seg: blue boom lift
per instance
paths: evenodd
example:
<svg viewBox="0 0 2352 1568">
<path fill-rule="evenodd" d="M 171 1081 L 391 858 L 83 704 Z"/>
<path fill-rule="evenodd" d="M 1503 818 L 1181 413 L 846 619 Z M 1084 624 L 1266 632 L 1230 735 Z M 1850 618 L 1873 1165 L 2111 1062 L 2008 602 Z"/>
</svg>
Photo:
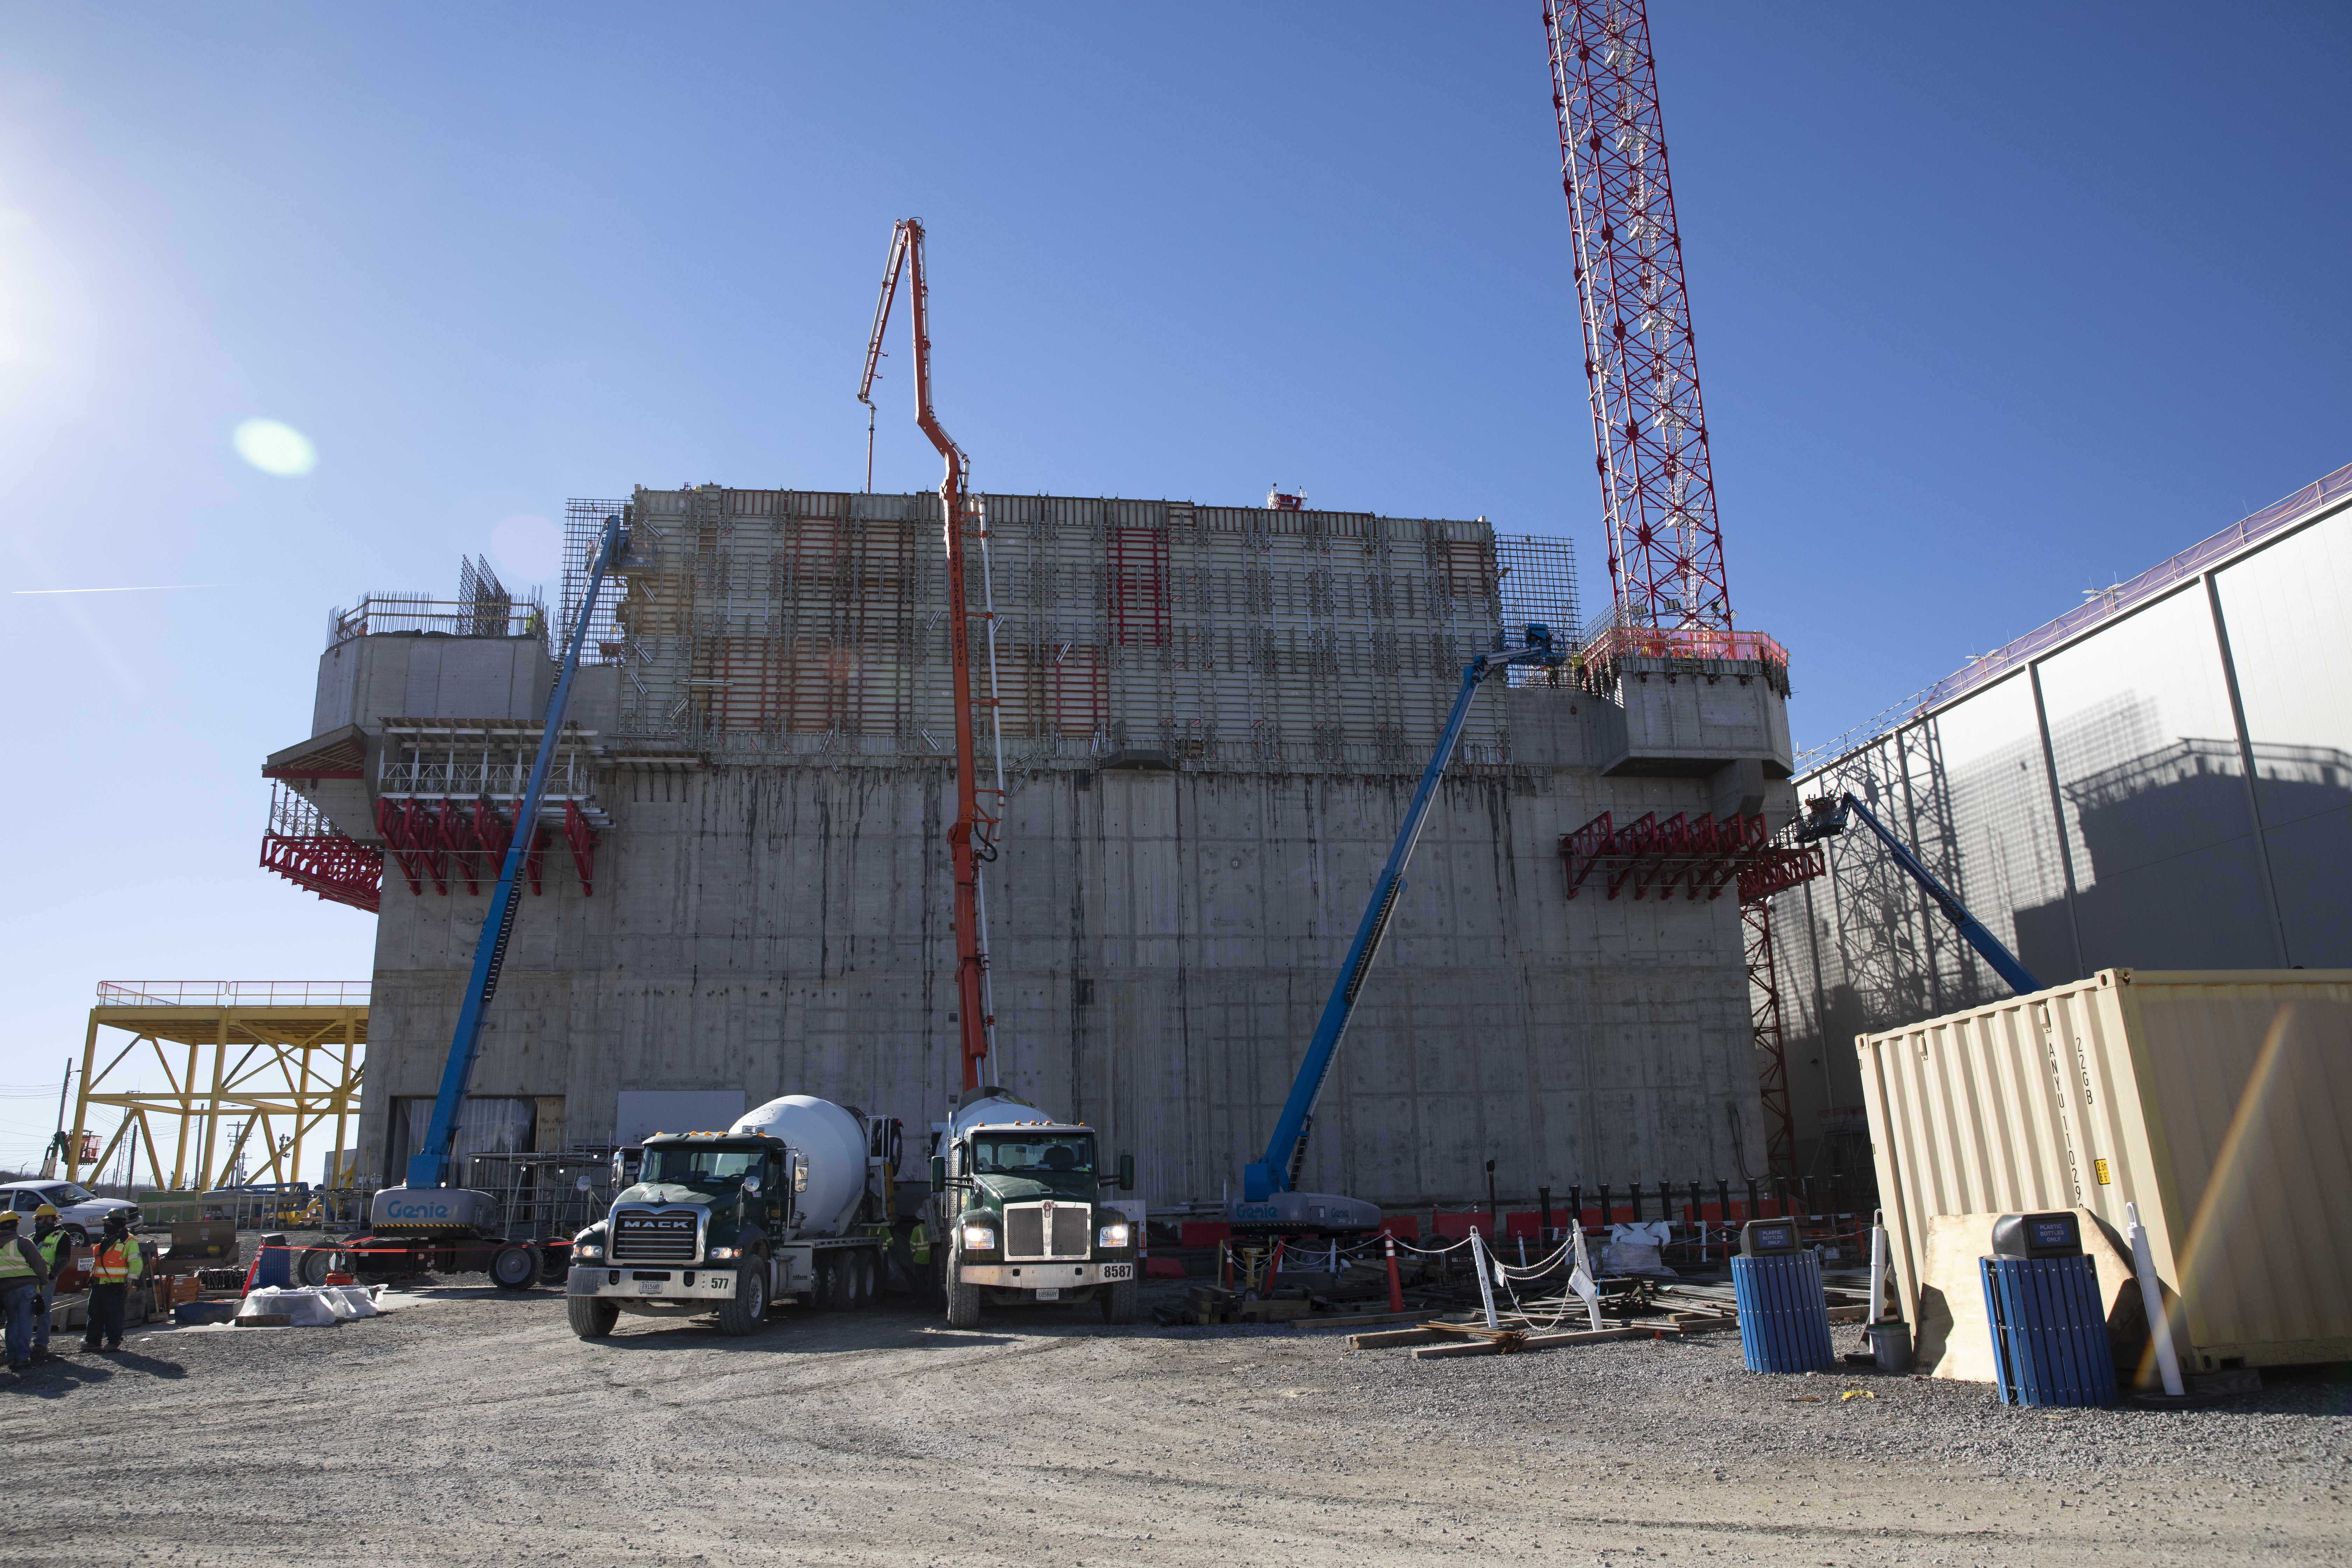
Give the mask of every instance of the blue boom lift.
<svg viewBox="0 0 2352 1568">
<path fill-rule="evenodd" d="M 1435 752 L 1419 783 L 1263 1157 L 1244 1168 L 1244 1195 L 1229 1205 L 1228 1216 L 1235 1230 L 1274 1234 L 1337 1234 L 1374 1230 L 1382 1217 L 1377 1205 L 1344 1196 L 1295 1191 L 1303 1168 L 1314 1108 L 1406 883 L 1403 876 L 1441 779 L 1459 740 L 1476 691 L 1486 680 L 1515 665 L 1557 669 L 1566 662 L 1547 625 L 1526 624 L 1522 647 L 1507 651 L 1498 632 L 1496 649 L 1475 658 L 1463 670 L 1460 689 Z"/>
<path fill-rule="evenodd" d="M 1961 902 L 1862 802 L 1850 793 L 1807 802 L 1808 820 L 1799 828 L 1799 842 L 1811 842 L 1842 834 L 1855 816 L 1881 840 L 1899 868 L 1912 878 L 1969 943 L 2020 996 L 2044 988 L 2019 960 Z"/>
<path fill-rule="evenodd" d="M 478 1053 L 486 1012 L 494 995 L 518 911 L 517 879 L 536 841 L 538 816 L 581 653 L 604 578 L 627 553 L 628 535 L 617 512 L 606 519 L 587 585 L 546 710 L 543 735 L 515 817 L 513 832 L 488 910 L 429 1126 L 407 1165 L 404 1185 L 379 1190 L 371 1204 L 370 1234 L 345 1242 L 356 1271 L 366 1277 L 400 1277 L 415 1273 L 485 1271 L 504 1289 L 528 1289 L 539 1282 L 552 1253 L 567 1245 L 555 1237 L 538 1243 L 503 1238 L 498 1202 L 488 1194 L 447 1184 L 457 1121 Z M 328 1259 L 322 1248 L 304 1258 L 303 1271 L 323 1277 Z"/>
</svg>

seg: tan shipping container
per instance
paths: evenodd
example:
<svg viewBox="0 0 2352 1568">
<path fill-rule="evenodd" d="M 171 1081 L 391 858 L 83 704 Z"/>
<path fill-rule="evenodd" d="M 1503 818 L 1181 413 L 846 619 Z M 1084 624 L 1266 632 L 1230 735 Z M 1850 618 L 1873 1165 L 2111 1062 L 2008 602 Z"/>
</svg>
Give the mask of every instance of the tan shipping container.
<svg viewBox="0 0 2352 1568">
<path fill-rule="evenodd" d="M 2137 972 L 2113 968 L 2084 981 L 1857 1039 L 1880 1190 L 1906 1317 L 1916 1330 L 1927 1221 L 1938 1215 L 2086 1208 L 2123 1237 L 2127 1202 L 2137 1204 L 2171 1310 L 2182 1364 L 2189 1370 L 2352 1360 L 2352 971 Z"/>
</svg>

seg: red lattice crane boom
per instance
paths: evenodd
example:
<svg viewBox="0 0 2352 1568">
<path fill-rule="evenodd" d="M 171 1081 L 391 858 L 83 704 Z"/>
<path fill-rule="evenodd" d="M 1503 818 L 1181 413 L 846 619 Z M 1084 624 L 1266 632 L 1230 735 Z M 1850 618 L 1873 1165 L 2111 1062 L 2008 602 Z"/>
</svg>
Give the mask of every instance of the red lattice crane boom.
<svg viewBox="0 0 2352 1568">
<path fill-rule="evenodd" d="M 1608 556 L 1621 627 L 1728 633 L 1732 624 L 1680 244 L 1669 180 L 1654 66 L 1643 0 L 1544 0 L 1564 187 L 1571 217 L 1589 393 L 1608 534 Z"/>
<path fill-rule="evenodd" d="M 990 1053 L 994 1020 L 987 1014 L 986 956 L 980 919 L 979 879 L 982 861 L 993 858 L 995 820 L 979 807 L 967 609 L 965 542 L 983 527 L 978 498 L 971 492 L 969 458 L 942 428 L 932 404 L 923 226 L 911 216 L 895 226 L 858 395 L 872 409 L 871 393 L 901 270 L 909 274 L 918 424 L 942 457 L 946 468 L 939 492 L 942 500 L 958 813 L 949 833 L 953 875 L 953 931 L 958 959 L 957 987 L 963 1089 L 981 1088 L 980 1062 Z M 868 488 L 871 484 L 871 426 L 869 422 Z"/>
</svg>

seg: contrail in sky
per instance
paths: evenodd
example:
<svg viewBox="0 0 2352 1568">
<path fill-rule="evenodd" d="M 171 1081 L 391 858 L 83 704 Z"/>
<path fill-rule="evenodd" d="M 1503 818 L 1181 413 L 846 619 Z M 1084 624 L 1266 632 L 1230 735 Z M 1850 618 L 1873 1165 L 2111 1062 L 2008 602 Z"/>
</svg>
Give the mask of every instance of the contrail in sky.
<svg viewBox="0 0 2352 1568">
<path fill-rule="evenodd" d="M 165 591 L 191 589 L 208 589 L 259 585 L 250 583 L 232 584 L 138 585 L 27 590 L 11 590 L 13 595 L 71 595 L 123 592 Z"/>
</svg>

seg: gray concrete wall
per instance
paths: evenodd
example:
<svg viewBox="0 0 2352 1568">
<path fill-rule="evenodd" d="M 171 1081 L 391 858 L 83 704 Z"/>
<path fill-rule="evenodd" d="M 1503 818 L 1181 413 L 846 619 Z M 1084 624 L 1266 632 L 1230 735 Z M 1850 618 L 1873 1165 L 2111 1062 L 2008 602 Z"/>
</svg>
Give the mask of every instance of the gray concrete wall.
<svg viewBox="0 0 2352 1568">
<path fill-rule="evenodd" d="M 1481 1198 L 1487 1158 L 1506 1189 L 1737 1175 L 1762 1149 L 1735 904 L 1563 899 L 1558 839 L 1605 808 L 1623 817 L 1704 809 L 1705 780 L 1605 780 L 1584 764 L 1591 700 L 1570 689 L 1503 694 L 1538 762 L 1508 775 L 1449 780 L 1424 837 L 1395 924 L 1320 1108 L 1306 1182 L 1391 1203 Z M 616 767 L 604 795 L 614 816 L 590 899 L 567 864 L 521 911 L 473 1088 L 480 1095 L 561 1096 L 573 1142 L 609 1137 L 622 1090 L 742 1089 L 752 1103 L 784 1091 L 815 1092 L 926 1127 L 954 1094 L 959 1076 L 945 826 L 953 800 L 944 769 L 794 765 L 677 773 Z M 1001 861 L 990 883 L 1000 1054 L 992 1078 L 1055 1110 L 1093 1122 L 1139 1161 L 1144 1196 L 1158 1206 L 1213 1203 L 1262 1148 L 1412 786 L 1410 778 L 1054 770 L 1014 783 Z M 410 893 L 395 881 L 384 893 L 373 1006 L 364 1160 L 380 1170 L 389 1101 L 433 1092 L 487 900 Z"/>
<path fill-rule="evenodd" d="M 435 633 L 398 632 L 349 639 L 322 654 L 311 734 L 317 735 L 354 723 L 375 730 L 386 717 L 460 717 L 478 720 L 536 720 L 542 717 L 555 671 L 545 645 L 539 638 L 454 637 Z"/>
</svg>

